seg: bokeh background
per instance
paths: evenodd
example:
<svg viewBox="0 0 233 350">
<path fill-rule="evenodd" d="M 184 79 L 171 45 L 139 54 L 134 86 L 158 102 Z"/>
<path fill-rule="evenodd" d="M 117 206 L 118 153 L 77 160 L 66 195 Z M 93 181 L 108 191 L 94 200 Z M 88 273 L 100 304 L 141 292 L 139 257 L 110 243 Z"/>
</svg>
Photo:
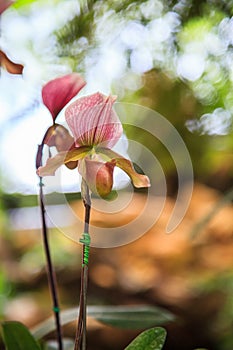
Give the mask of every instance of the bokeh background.
<svg viewBox="0 0 233 350">
<path fill-rule="evenodd" d="M 10 60 L 24 66 L 23 74 L 12 74 L 1 58 L 0 95 L 0 161 L 1 193 L 0 298 L 0 312 L 3 319 L 17 319 L 32 327 L 50 315 L 50 299 L 47 283 L 37 203 L 38 181 L 35 171 L 35 156 L 37 147 L 52 120 L 41 99 L 41 88 L 50 79 L 75 71 L 83 75 L 88 84 L 80 95 L 101 91 L 117 95 L 118 101 L 138 104 L 159 112 L 178 130 L 190 154 L 194 171 L 194 189 L 189 208 L 182 222 L 172 235 L 166 235 L 165 229 L 176 200 L 177 186 L 177 175 L 174 162 L 164 146 L 158 141 L 150 142 L 145 134 L 141 134 L 142 143 L 148 145 L 159 161 L 166 176 L 168 194 L 165 207 L 157 223 L 140 239 L 129 245 L 112 249 L 92 249 L 88 304 L 111 305 L 147 304 L 162 306 L 175 314 L 176 320 L 166 325 L 168 336 L 165 349 L 191 350 L 197 348 L 216 350 L 231 350 L 233 346 L 233 299 L 233 211 L 232 204 L 233 188 L 233 88 L 233 0 L 202 0 L 90 1 L 82 0 L 18 0 L 0 15 L 1 29 L 0 48 Z M 63 235 L 51 224 L 51 247 L 59 283 L 59 290 L 63 308 L 77 305 L 79 292 L 80 246 Z M 89 349 L 123 349 L 137 333 L 119 330 L 90 322 L 89 331 Z M 140 213 L 143 193 L 136 192 L 133 203 L 121 216 L 111 217 L 93 213 L 92 220 L 96 225 L 110 227 L 127 222 Z M 73 210 L 82 215 L 82 204 L 69 185 L 75 179 L 67 177 L 67 198 Z M 74 330 L 72 326 L 66 328 L 67 335 L 73 335 Z M 133 138 L 133 131 L 126 130 L 126 134 Z M 70 225 L 65 217 L 63 225 Z M 63 120 L 62 112 L 58 120 Z M 134 120 L 131 114 L 129 122 Z"/>
</svg>

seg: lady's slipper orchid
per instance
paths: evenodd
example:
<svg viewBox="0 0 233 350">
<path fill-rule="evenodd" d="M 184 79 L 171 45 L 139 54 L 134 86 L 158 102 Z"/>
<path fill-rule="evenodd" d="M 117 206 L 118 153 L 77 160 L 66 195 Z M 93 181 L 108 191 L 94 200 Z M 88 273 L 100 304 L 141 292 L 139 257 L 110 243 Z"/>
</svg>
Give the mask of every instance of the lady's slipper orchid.
<svg viewBox="0 0 233 350">
<path fill-rule="evenodd" d="M 58 153 L 55 157 L 48 159 L 46 165 L 39 168 L 37 173 L 41 176 L 53 175 L 58 167 L 63 164 L 78 161 L 78 170 L 81 175 L 93 193 L 98 194 L 103 197 L 110 193 L 113 185 L 113 171 L 115 166 L 117 166 L 127 173 L 135 187 L 150 187 L 150 182 L 147 176 L 139 174 L 134 170 L 132 163 L 115 152 L 111 149 L 121 137 L 123 130 L 119 119 L 112 107 L 116 97 L 108 97 L 100 93 L 95 94 L 78 99 L 66 108 L 65 112 L 66 120 L 73 134 L 75 146 L 65 152 L 64 150 Z"/>
<path fill-rule="evenodd" d="M 66 151 L 71 148 L 74 143 L 74 140 L 66 129 L 62 126 L 54 123 L 59 113 L 72 98 L 84 87 L 86 83 L 80 75 L 76 73 L 72 73 L 67 75 L 54 79 L 50 81 L 43 87 L 42 92 L 42 99 L 44 104 L 49 110 L 52 116 L 53 120 L 53 125 L 48 128 L 45 134 L 41 145 L 38 146 L 38 150 L 36 158 L 36 167 L 37 169 L 41 166 L 42 162 L 42 155 L 43 147 L 46 143 L 49 147 L 55 146 L 59 152 L 62 151 Z M 72 169 L 77 166 L 77 162 L 71 162 L 66 166 Z"/>
</svg>

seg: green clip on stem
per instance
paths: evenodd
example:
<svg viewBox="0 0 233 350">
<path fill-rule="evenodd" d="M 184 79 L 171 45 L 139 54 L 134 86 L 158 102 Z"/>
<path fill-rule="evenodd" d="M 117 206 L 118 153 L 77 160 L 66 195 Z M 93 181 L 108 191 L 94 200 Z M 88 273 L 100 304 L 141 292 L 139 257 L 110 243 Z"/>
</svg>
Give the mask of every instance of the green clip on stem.
<svg viewBox="0 0 233 350">
<path fill-rule="evenodd" d="M 88 266 L 89 258 L 90 245 L 91 239 L 89 233 L 83 233 L 82 238 L 80 238 L 79 242 L 83 244 L 84 244 L 84 251 L 83 262 L 83 266 L 86 265 Z"/>
<path fill-rule="evenodd" d="M 53 310 L 55 313 L 59 313 L 60 311 L 59 307 L 53 307 Z"/>
<path fill-rule="evenodd" d="M 44 185 L 42 181 L 42 177 L 40 177 L 39 184 L 38 183 L 39 187 L 43 187 Z"/>
</svg>

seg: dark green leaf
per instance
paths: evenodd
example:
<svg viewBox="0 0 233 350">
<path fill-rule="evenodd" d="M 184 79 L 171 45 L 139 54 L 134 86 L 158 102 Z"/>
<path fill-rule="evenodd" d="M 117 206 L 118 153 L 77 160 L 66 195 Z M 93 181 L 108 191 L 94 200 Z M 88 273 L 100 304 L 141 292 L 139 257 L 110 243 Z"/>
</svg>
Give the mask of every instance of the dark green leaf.
<svg viewBox="0 0 233 350">
<path fill-rule="evenodd" d="M 169 312 L 161 308 L 139 305 L 141 306 L 88 306 L 88 316 L 100 321 L 103 323 L 121 328 L 130 329 L 143 329 L 151 327 L 157 325 L 161 325 L 174 320 L 174 316 Z M 34 335 L 36 339 L 40 339 L 51 332 L 55 330 L 55 326 L 53 318 L 50 318 L 39 325 L 32 330 L 32 334 Z M 73 308 L 68 310 L 61 312 L 61 324 L 64 325 L 77 320 L 78 312 L 78 308 Z"/>
<path fill-rule="evenodd" d="M 19 322 L 13 321 L 9 321 L 11 322 L 3 322 L 2 325 L 4 342 L 6 346 L 7 350 L 41 350 L 40 346 L 38 344 L 33 337 L 29 331 L 24 325 Z"/>
<path fill-rule="evenodd" d="M 166 336 L 166 330 L 160 327 L 156 327 L 158 328 L 153 328 L 145 331 L 135 338 L 125 349 L 126 350 L 161 350 L 165 342 Z"/>
</svg>

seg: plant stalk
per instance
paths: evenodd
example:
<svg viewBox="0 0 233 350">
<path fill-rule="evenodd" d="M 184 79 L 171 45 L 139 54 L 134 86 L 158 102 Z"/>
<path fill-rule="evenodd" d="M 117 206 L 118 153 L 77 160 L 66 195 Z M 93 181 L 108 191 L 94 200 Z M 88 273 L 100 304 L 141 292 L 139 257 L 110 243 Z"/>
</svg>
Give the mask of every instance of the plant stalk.
<svg viewBox="0 0 233 350">
<path fill-rule="evenodd" d="M 88 275 L 88 263 L 90 244 L 89 225 L 90 221 L 91 203 L 90 194 L 88 186 L 83 181 L 82 186 L 82 190 L 84 186 L 86 188 L 82 192 L 83 201 L 85 209 L 85 214 L 84 231 L 83 236 L 80 240 L 81 243 L 83 243 L 82 252 L 82 259 L 81 282 L 80 295 L 79 314 L 78 321 L 75 338 L 75 345 L 74 350 L 86 350 L 86 330 L 87 308 L 87 297 Z"/>
<path fill-rule="evenodd" d="M 60 321 L 60 311 L 59 306 L 57 289 L 56 278 L 52 263 L 49 245 L 47 229 L 46 221 L 45 216 L 45 211 L 43 191 L 43 186 L 42 179 L 40 176 L 40 180 L 39 185 L 40 186 L 39 197 L 40 209 L 42 225 L 42 232 L 43 242 L 46 259 L 47 274 L 49 286 L 53 304 L 53 309 L 54 317 L 56 325 L 57 335 L 58 348 L 59 350 L 63 350 L 62 335 L 62 333 Z"/>
</svg>

